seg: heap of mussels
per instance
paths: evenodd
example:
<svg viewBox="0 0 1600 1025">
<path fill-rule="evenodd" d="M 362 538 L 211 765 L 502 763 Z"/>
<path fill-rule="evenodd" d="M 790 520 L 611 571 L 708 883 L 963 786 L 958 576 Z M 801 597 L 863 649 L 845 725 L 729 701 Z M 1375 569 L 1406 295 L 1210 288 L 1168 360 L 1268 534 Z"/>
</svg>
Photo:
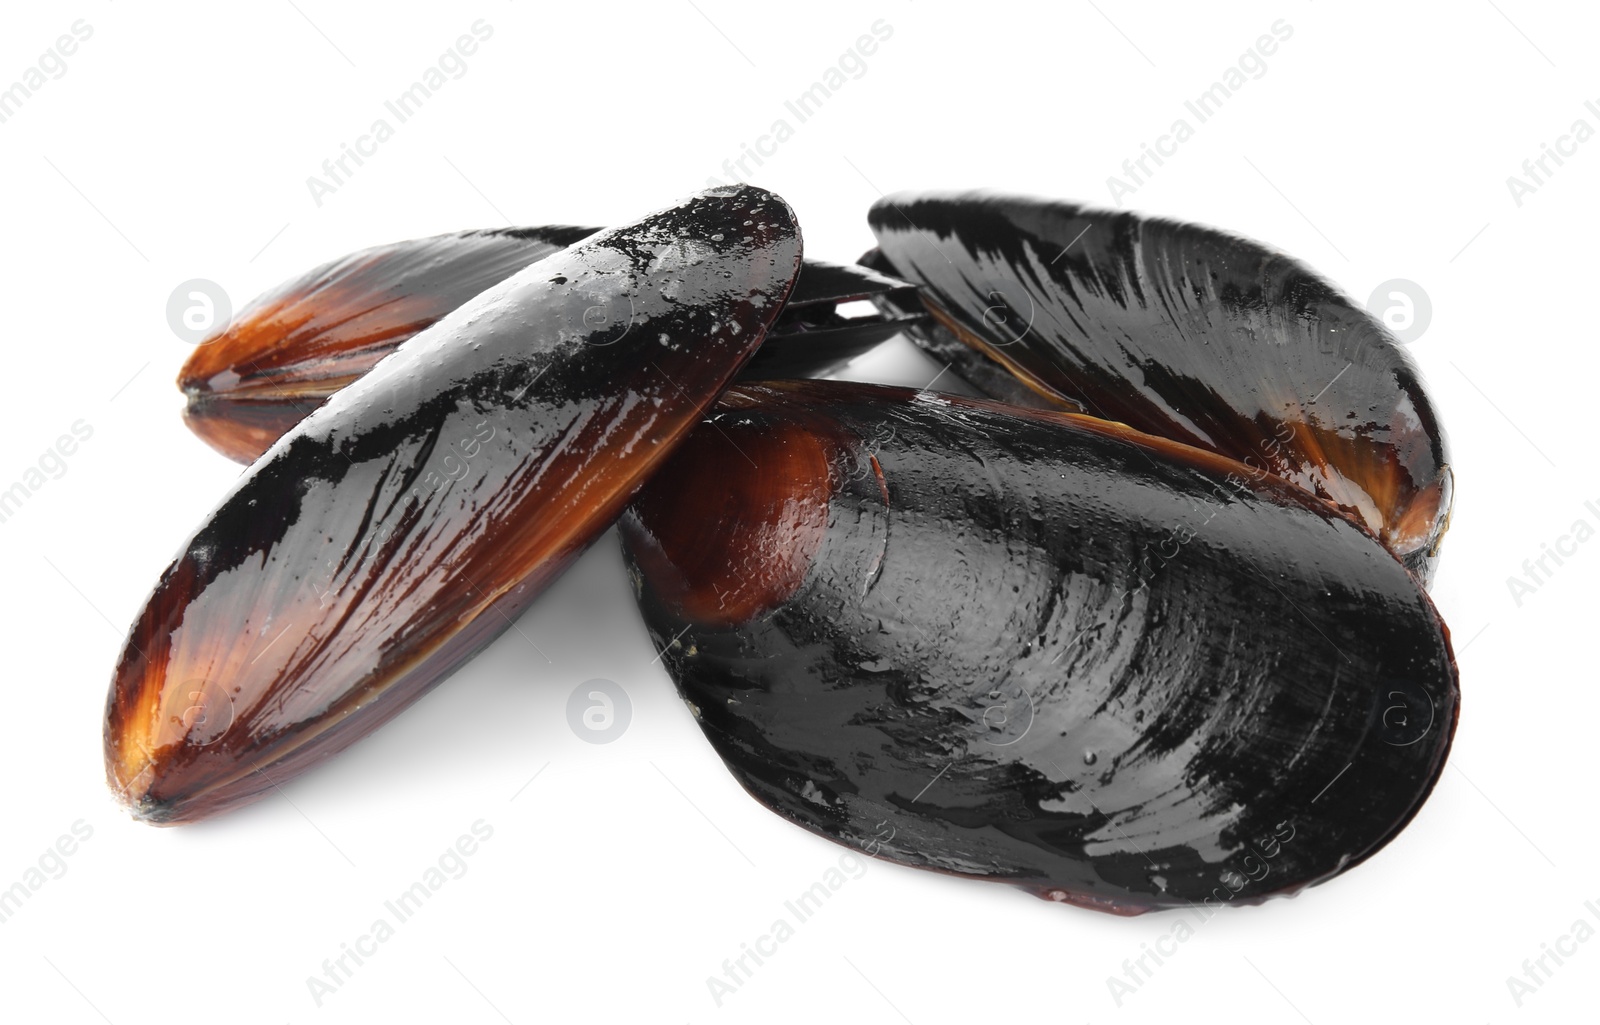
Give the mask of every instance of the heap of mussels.
<svg viewBox="0 0 1600 1025">
<path fill-rule="evenodd" d="M 161 824 L 197 820 L 251 801 L 381 726 L 492 641 L 599 535 L 618 522 L 639 607 L 682 697 L 733 774 L 760 803 L 826 838 L 899 863 L 1012 884 L 1051 899 L 1124 914 L 1197 902 L 1253 903 L 1328 879 L 1373 854 L 1413 817 L 1441 772 L 1457 718 L 1459 687 L 1447 630 L 1426 592 L 1451 506 L 1452 477 L 1441 430 L 1411 361 L 1379 323 L 1306 266 L 1256 243 L 1203 227 L 1068 204 L 982 194 L 890 196 L 869 212 L 879 246 L 853 267 L 805 261 L 793 213 L 780 198 L 750 186 L 713 189 L 624 227 L 474 231 L 377 247 L 331 262 L 266 294 L 190 358 L 180 378 L 193 431 L 248 468 L 167 569 L 132 627 L 109 693 L 104 736 L 109 782 L 138 817 Z M 817 379 L 902 332 L 989 399 Z M 847 315 L 864 298 L 877 314 Z"/>
</svg>

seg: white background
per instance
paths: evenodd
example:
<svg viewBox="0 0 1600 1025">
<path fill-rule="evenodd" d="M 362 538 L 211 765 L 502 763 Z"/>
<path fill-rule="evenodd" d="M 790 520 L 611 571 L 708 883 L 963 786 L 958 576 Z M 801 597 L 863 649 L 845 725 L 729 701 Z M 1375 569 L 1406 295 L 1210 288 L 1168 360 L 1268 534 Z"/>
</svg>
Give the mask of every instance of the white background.
<svg viewBox="0 0 1600 1025">
<path fill-rule="evenodd" d="M 1600 101 L 1592 49 L 1600 24 L 1578 5 L 1528 2 L 1132 4 L 733 3 L 395 5 L 82 3 L 9 5 L 0 17 L 0 88 L 84 18 L 94 34 L 0 129 L 0 278 L 5 288 L 6 377 L 0 489 L 19 479 L 77 419 L 93 437 L 0 530 L 7 632 L 0 888 L 12 885 L 80 818 L 94 833 L 0 930 L 0 1014 L 8 1021 L 883 1021 L 1592 1021 L 1600 941 L 1588 941 L 1517 1007 L 1506 984 L 1600 902 L 1594 801 L 1596 541 L 1585 544 L 1519 605 L 1506 582 L 1581 519 L 1600 527 L 1593 435 L 1595 222 L 1600 140 L 1587 142 L 1518 206 L 1505 181 Z M 675 697 L 632 606 L 611 534 L 524 617 L 515 631 L 379 734 L 265 802 L 198 827 L 156 830 L 121 814 L 103 784 L 100 725 L 106 685 L 126 628 L 163 567 L 239 471 L 183 430 L 173 376 L 190 349 L 168 330 L 164 306 L 175 284 L 198 276 L 221 282 L 238 303 L 315 263 L 370 244 L 475 226 L 625 221 L 698 189 L 782 116 L 795 132 L 751 178 L 793 203 L 811 255 L 849 261 L 871 244 L 863 213 L 884 189 L 984 186 L 1109 203 L 1107 182 L 1281 18 L 1294 29 L 1265 67 L 1123 204 L 1243 231 L 1307 260 L 1363 301 L 1379 281 L 1410 278 L 1432 296 L 1433 323 L 1412 346 L 1452 439 L 1459 495 L 1434 596 L 1456 639 L 1464 699 L 1451 765 L 1414 824 L 1369 863 L 1297 898 L 1215 916 L 1118 1007 L 1106 982 L 1176 925 L 1170 915 L 1125 920 L 1048 904 L 1010 890 L 873 862 L 718 1008 L 706 986 L 843 852 L 779 820 L 738 789 Z M 316 205 L 306 183 L 481 17 L 494 35 L 347 183 Z M 306 985 L 480 818 L 494 834 L 441 891 L 318 1007 Z M 567 695 L 592 676 L 617 680 L 632 698 L 633 724 L 614 744 L 586 744 L 568 727 Z M 785 110 L 880 18 L 894 34 L 802 125 Z M 869 356 L 853 373 L 924 384 L 925 366 L 905 352 Z"/>
</svg>

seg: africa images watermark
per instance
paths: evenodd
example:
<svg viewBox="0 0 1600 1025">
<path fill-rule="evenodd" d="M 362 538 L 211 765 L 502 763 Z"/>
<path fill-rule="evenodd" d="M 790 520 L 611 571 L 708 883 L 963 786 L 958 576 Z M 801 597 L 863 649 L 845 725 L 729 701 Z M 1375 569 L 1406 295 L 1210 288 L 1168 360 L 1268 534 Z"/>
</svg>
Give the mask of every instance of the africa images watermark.
<svg viewBox="0 0 1600 1025">
<path fill-rule="evenodd" d="M 1172 929 L 1156 938 L 1153 946 L 1141 941 L 1141 955 L 1122 961 L 1123 977 L 1108 975 L 1105 983 L 1116 1007 L 1120 1008 L 1127 997 L 1135 993 L 1154 976 L 1155 970 L 1178 952 L 1179 946 L 1195 934 L 1196 926 L 1203 924 L 1252 881 L 1259 882 L 1270 874 L 1270 861 L 1281 853 L 1283 845 L 1292 841 L 1296 832 L 1294 824 L 1286 820 L 1275 825 L 1272 836 L 1258 839 L 1247 851 L 1235 867 L 1226 868 L 1218 875 L 1219 885 L 1198 904 L 1192 904 L 1189 911 L 1196 924 L 1180 918 Z"/>
<path fill-rule="evenodd" d="M 15 117 L 22 106 L 50 81 L 64 77 L 69 69 L 67 60 L 76 53 L 80 45 L 93 37 L 95 28 L 84 19 L 77 19 L 70 25 L 70 34 L 64 33 L 40 55 L 35 64 L 26 68 L 11 85 L 0 92 L 0 125 Z"/>
<path fill-rule="evenodd" d="M 1531 596 L 1552 579 L 1555 573 L 1566 561 L 1579 553 L 1579 545 L 1587 542 L 1597 534 L 1595 523 L 1600 523 L 1600 502 L 1587 501 L 1584 508 L 1593 521 L 1581 515 L 1572 523 L 1570 529 L 1550 542 L 1541 542 L 1541 554 L 1522 561 L 1523 576 L 1509 575 L 1506 582 L 1511 598 L 1519 609 L 1527 596 Z"/>
<path fill-rule="evenodd" d="M 1513 203 L 1520 208 L 1528 195 L 1532 195 L 1550 179 L 1565 162 L 1563 158 L 1569 158 L 1578 154 L 1578 146 L 1594 138 L 1596 131 L 1589 121 L 1580 117 L 1569 126 L 1568 132 L 1557 137 L 1553 146 L 1541 141 L 1541 152 L 1538 156 L 1525 159 L 1522 164 L 1522 177 L 1515 174 L 1508 176 L 1506 183 Z M 1588 99 L 1583 106 L 1595 118 L 1600 119 L 1600 104 Z"/>
<path fill-rule="evenodd" d="M 64 433 L 38 458 L 36 465 L 25 468 L 19 480 L 0 492 L 0 523 L 9 522 L 27 501 L 51 480 L 61 479 L 68 470 L 67 460 L 77 452 L 80 444 L 93 437 L 93 427 L 84 418 L 72 422 L 70 434 Z"/>
<path fill-rule="evenodd" d="M 470 834 L 463 833 L 426 868 L 419 879 L 383 905 L 388 916 L 377 918 L 366 931 L 350 942 L 341 942 L 341 953 L 322 962 L 322 976 L 307 976 L 306 985 L 314 1003 L 319 1009 L 326 998 L 336 993 L 371 956 L 397 934 L 398 927 L 410 921 L 432 897 L 450 881 L 462 879 L 469 869 L 467 859 L 478 852 L 480 844 L 493 838 L 494 827 L 481 818 L 471 823 Z"/>
<path fill-rule="evenodd" d="M 799 926 L 812 918 L 849 880 L 862 878 L 868 869 L 867 859 L 848 851 L 839 856 L 836 868 L 831 866 L 825 870 L 820 879 L 794 898 L 783 903 L 788 916 L 778 916 L 767 931 L 749 942 L 741 942 L 741 954 L 722 961 L 722 976 L 708 976 L 705 983 L 716 1007 L 721 1008 L 725 999 L 734 994 L 753 977 L 755 970 L 780 951 L 780 946 L 794 937 Z"/>
<path fill-rule="evenodd" d="M 894 27 L 881 18 L 870 25 L 870 34 L 864 34 L 813 82 L 811 86 L 793 99 L 785 101 L 784 108 L 799 124 L 803 124 L 817 113 L 823 105 L 852 79 L 860 79 L 868 72 L 867 58 L 875 54 L 879 46 L 893 37 Z M 741 143 L 741 155 L 723 162 L 721 170 L 730 180 L 747 181 L 753 172 L 747 163 L 752 161 L 758 169 L 764 162 L 762 158 L 775 156 L 780 146 L 794 136 L 795 128 L 787 117 L 781 116 L 774 120 L 766 134 L 758 136 L 753 147 L 747 143 Z M 713 176 L 707 176 L 707 187 L 716 187 L 730 183 Z"/>
<path fill-rule="evenodd" d="M 77 852 L 81 844 L 93 837 L 93 827 L 81 818 L 71 824 L 69 833 L 62 833 L 22 874 L 21 878 L 5 890 L 0 890 L 0 924 L 8 922 L 18 914 L 26 902 L 50 881 L 61 879 L 68 871 L 67 859 Z"/>
<path fill-rule="evenodd" d="M 1596 927 L 1583 917 L 1574 920 L 1568 931 L 1555 939 L 1553 944 L 1541 942 L 1541 954 L 1536 958 L 1524 959 L 1521 966 L 1523 970 L 1522 977 L 1510 975 L 1505 979 L 1509 994 L 1518 1009 L 1522 1008 L 1525 999 L 1537 993 L 1554 975 L 1555 969 L 1564 965 L 1566 959 L 1579 953 L 1579 943 L 1587 943 L 1596 933 Z M 1600 908 L 1594 900 L 1584 902 L 1584 908 L 1596 921 L 1600 921 Z"/>
<path fill-rule="evenodd" d="M 1185 101 L 1184 108 L 1201 124 L 1205 123 L 1251 80 L 1263 78 L 1268 70 L 1267 59 L 1277 53 L 1279 46 L 1294 36 L 1294 27 L 1284 19 L 1277 19 L 1270 27 L 1270 34 L 1263 34 L 1240 57 L 1236 64 L 1225 69 L 1217 81 L 1193 99 Z M 1167 133 L 1157 137 L 1154 146 L 1142 142 L 1140 154 L 1122 161 L 1122 176 L 1112 175 L 1106 179 L 1112 201 L 1119 203 L 1124 196 L 1133 194 L 1153 176 L 1155 170 L 1165 164 L 1163 159 L 1175 156 L 1180 145 L 1190 140 L 1195 134 L 1195 128 L 1186 117 L 1181 116 L 1172 123 Z"/>
<path fill-rule="evenodd" d="M 353 145 L 341 142 L 340 154 L 323 162 L 321 176 L 314 174 L 307 178 L 306 184 L 314 204 L 320 208 L 326 197 L 338 191 L 364 163 L 364 158 L 375 157 L 379 146 L 393 138 L 396 124 L 403 124 L 416 114 L 428 100 L 441 90 L 449 80 L 463 78 L 469 69 L 467 59 L 476 53 L 480 45 L 494 36 L 494 27 L 481 18 L 470 25 L 471 34 L 463 34 L 408 88 L 384 103 L 384 108 L 394 119 L 393 125 L 387 116 L 380 116 L 372 122 L 367 132 L 357 137 Z"/>
</svg>

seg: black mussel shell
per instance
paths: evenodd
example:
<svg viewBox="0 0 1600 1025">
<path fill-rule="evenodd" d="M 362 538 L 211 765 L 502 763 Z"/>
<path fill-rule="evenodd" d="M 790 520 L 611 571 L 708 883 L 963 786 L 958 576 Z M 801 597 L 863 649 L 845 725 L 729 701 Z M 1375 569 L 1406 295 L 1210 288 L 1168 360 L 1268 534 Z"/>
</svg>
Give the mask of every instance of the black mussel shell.
<svg viewBox="0 0 1600 1025">
<path fill-rule="evenodd" d="M 1304 264 L 1257 242 L 1205 227 L 1123 211 L 985 193 L 914 193 L 889 196 L 873 206 L 868 216 L 880 247 L 866 262 L 914 283 L 936 323 L 910 333 L 983 391 L 1015 403 L 1019 380 L 1035 394 L 1021 401 L 1089 414 L 1224 455 L 1303 487 L 1362 522 L 1424 579 L 1430 579 L 1451 506 L 1452 480 L 1444 436 L 1412 360 L 1377 319 Z M 879 297 L 885 308 L 906 309 L 901 295 Z"/>
<path fill-rule="evenodd" d="M 644 619 L 684 699 L 734 776 L 765 806 L 832 841 L 904 864 L 1012 884 L 1049 898 L 1124 914 L 1194 903 L 1253 903 L 1328 879 L 1370 856 L 1411 820 L 1441 772 L 1457 718 L 1458 680 L 1445 626 L 1413 575 L 1362 527 L 1300 488 L 1217 455 L 1098 420 L 876 386 L 816 381 L 737 385 L 643 490 L 620 524 Z"/>
<path fill-rule="evenodd" d="M 715 189 L 630 225 L 605 231 L 506 278 L 438 321 L 284 435 L 242 477 L 168 567 L 133 626 L 114 676 L 106 709 L 105 752 L 109 781 L 138 816 L 163 824 L 198 819 L 250 801 L 382 725 L 488 643 L 617 517 L 633 494 L 748 360 L 783 306 L 800 266 L 801 242 L 791 209 L 769 192 L 743 187 Z"/>
</svg>

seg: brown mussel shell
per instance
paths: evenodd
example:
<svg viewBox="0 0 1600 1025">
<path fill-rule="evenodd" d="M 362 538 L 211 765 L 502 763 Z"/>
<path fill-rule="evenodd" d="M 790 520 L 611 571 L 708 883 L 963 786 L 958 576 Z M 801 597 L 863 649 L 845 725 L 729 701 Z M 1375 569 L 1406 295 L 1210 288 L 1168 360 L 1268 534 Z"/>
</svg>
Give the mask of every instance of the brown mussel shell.
<svg viewBox="0 0 1600 1025">
<path fill-rule="evenodd" d="M 185 421 L 194 433 L 228 458 L 248 463 L 341 388 L 355 381 L 407 340 L 487 288 L 601 230 L 593 227 L 552 226 L 465 231 L 381 245 L 336 259 L 283 283 L 256 299 L 217 334 L 199 345 L 181 369 L 177 384 L 186 396 Z M 807 261 L 784 310 L 746 371 L 763 377 L 822 376 L 925 316 L 915 306 L 910 286 L 861 266 Z M 890 317 L 841 315 L 836 308 L 845 303 L 894 293 L 911 312 Z"/>
<path fill-rule="evenodd" d="M 1190 904 L 1247 904 L 1323 881 L 1366 859 L 1411 820 L 1443 769 L 1460 697 L 1447 631 L 1416 579 L 1368 531 L 1304 490 L 1217 455 L 1090 418 L 876 386 L 812 381 L 737 385 L 643 490 L 620 524 L 644 619 L 683 698 L 736 779 L 763 805 L 832 841 L 903 864 L 1016 885 L 1041 896 L 1123 914 Z"/>
<path fill-rule="evenodd" d="M 757 188 L 716 188 L 624 227 L 608 230 L 512 275 L 451 312 L 289 431 L 245 473 L 166 570 L 132 627 L 106 702 L 105 753 L 109 781 L 137 816 L 162 824 L 198 819 L 251 800 L 385 723 L 497 635 L 603 530 L 750 357 L 786 300 L 800 266 L 801 242 L 792 212 L 782 200 Z"/>
<path fill-rule="evenodd" d="M 229 458 L 248 463 L 339 389 L 353 382 L 406 341 L 492 285 L 595 233 L 597 229 L 572 225 L 459 232 L 365 249 L 325 263 L 260 295 L 219 332 L 196 348 L 179 372 L 178 385 L 188 399 L 183 417 L 192 431 Z"/>
<path fill-rule="evenodd" d="M 865 262 L 915 284 L 935 323 L 909 332 L 956 371 L 996 398 L 1081 412 L 1221 454 L 1296 484 L 1361 521 L 1426 581 L 1431 577 L 1452 500 L 1452 477 L 1443 433 L 1411 359 L 1378 320 L 1305 265 L 1256 242 L 1210 228 L 1122 211 L 985 193 L 912 193 L 888 196 L 868 212 L 880 247 Z M 899 296 L 877 300 L 898 308 Z"/>
</svg>

